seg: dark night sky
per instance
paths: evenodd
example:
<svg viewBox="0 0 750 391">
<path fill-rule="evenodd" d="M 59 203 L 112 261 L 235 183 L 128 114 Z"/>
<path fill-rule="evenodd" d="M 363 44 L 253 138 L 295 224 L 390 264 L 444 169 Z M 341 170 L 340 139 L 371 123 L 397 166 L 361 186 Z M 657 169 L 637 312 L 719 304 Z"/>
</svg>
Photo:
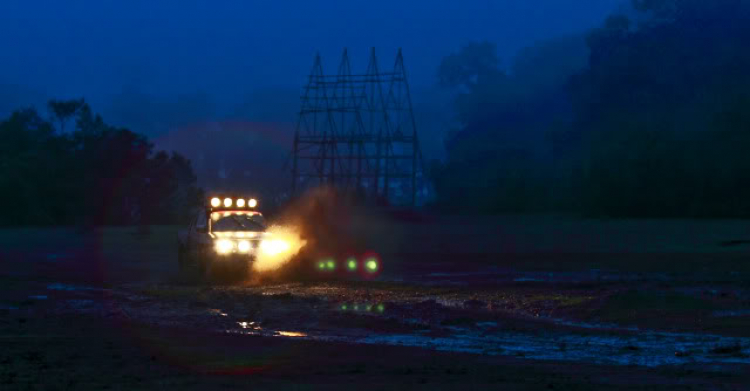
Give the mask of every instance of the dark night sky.
<svg viewBox="0 0 750 391">
<path fill-rule="evenodd" d="M 435 84 L 437 67 L 442 57 L 456 51 L 471 40 L 489 40 L 497 43 L 500 56 L 507 64 L 519 49 L 557 36 L 581 33 L 601 23 L 605 17 L 626 0 L 473 0 L 455 1 L 421 0 L 337 1 L 329 0 L 251 1 L 136 0 L 120 1 L 94 0 L 5 0 L 0 3 L 0 90 L 0 116 L 13 109 L 30 104 L 42 105 L 49 98 L 84 97 L 111 122 L 152 134 L 171 121 L 151 112 L 148 119 L 156 124 L 144 124 L 137 108 L 126 115 L 112 108 L 114 97 L 126 90 L 178 101 L 180 95 L 198 95 L 208 99 L 213 107 L 202 114 L 192 113 L 191 121 L 230 119 L 293 122 L 300 89 L 311 66 L 315 52 L 320 51 L 329 72 L 334 71 L 343 47 L 348 47 L 354 70 L 365 68 L 370 47 L 377 47 L 382 69 L 391 67 L 396 49 L 402 46 L 416 101 L 430 100 L 428 89 Z M 279 106 L 279 110 L 264 108 L 262 113 L 247 108 L 262 100 L 266 106 Z M 178 103 L 170 116 L 180 116 Z"/>
</svg>

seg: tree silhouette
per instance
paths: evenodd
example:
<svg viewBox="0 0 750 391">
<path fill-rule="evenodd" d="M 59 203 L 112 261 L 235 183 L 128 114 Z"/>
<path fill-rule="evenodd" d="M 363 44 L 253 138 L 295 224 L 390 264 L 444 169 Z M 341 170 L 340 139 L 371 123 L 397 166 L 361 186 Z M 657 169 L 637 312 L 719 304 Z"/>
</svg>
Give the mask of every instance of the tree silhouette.
<svg viewBox="0 0 750 391">
<path fill-rule="evenodd" d="M 60 126 L 58 133 L 51 122 L 43 120 L 34 109 L 18 110 L 0 124 L 0 188 L 9 190 L 0 192 L 0 202 L 13 207 L 0 216 L 0 224 L 69 224 L 74 223 L 97 224 L 164 224 L 184 221 L 190 209 L 200 202 L 200 190 L 195 186 L 196 178 L 189 161 L 177 153 L 154 152 L 152 144 L 143 136 L 129 130 L 109 125 L 82 100 L 50 101 L 49 107 Z M 65 123 L 74 117 L 76 126 L 72 132 L 62 132 Z"/>
<path fill-rule="evenodd" d="M 65 100 L 50 100 L 48 103 L 48 108 L 58 122 L 59 124 L 59 131 L 64 134 L 66 122 L 75 116 L 80 109 L 87 105 L 82 97 L 81 99 Z"/>
</svg>

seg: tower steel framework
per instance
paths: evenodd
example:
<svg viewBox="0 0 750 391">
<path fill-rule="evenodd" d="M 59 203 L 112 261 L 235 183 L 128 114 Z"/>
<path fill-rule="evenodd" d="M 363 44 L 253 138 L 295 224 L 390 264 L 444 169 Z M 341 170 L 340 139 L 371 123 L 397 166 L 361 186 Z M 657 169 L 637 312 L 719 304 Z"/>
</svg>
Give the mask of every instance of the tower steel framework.
<svg viewBox="0 0 750 391">
<path fill-rule="evenodd" d="M 352 74 L 348 53 L 344 50 L 336 75 L 324 74 L 319 53 L 315 58 L 313 67 L 301 98 L 301 106 L 295 133 L 292 161 L 292 195 L 311 187 L 327 185 L 356 191 L 370 199 L 387 200 L 390 204 L 415 205 L 419 202 L 423 178 L 423 166 L 409 88 L 401 49 L 398 50 L 393 71 L 380 72 L 376 54 L 373 47 L 366 72 L 362 74 Z"/>
</svg>

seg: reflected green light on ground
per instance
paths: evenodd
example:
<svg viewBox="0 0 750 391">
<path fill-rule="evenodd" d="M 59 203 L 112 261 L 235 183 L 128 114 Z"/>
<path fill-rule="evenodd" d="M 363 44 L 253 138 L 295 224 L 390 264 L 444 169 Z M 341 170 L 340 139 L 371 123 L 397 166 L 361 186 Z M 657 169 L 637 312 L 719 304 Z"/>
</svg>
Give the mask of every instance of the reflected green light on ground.
<svg viewBox="0 0 750 391">
<path fill-rule="evenodd" d="M 385 308 L 384 304 L 377 304 L 379 305 L 365 303 L 361 304 L 352 304 L 350 305 L 345 303 L 340 305 L 339 309 L 342 311 L 349 311 L 349 310 L 358 312 L 362 311 L 363 312 L 371 312 L 376 311 L 381 313 L 384 312 Z"/>
</svg>

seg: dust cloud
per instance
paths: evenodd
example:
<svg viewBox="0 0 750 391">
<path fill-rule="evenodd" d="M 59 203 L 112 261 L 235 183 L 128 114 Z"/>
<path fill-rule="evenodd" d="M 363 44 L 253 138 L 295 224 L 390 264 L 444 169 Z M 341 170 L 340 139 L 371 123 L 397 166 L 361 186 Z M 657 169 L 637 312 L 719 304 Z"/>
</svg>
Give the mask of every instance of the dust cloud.
<svg viewBox="0 0 750 391">
<path fill-rule="evenodd" d="M 253 265 L 254 272 L 267 272 L 277 270 L 287 264 L 308 242 L 300 237 L 298 226 L 290 225 L 271 225 L 266 232 L 271 235 L 268 240 L 262 245 Z"/>
<path fill-rule="evenodd" d="M 284 279 L 301 277 L 310 272 L 310 265 L 318 259 L 338 258 L 348 255 L 387 251 L 394 248 L 400 235 L 398 227 L 376 210 L 366 206 L 352 194 L 328 187 L 320 187 L 311 190 L 287 206 L 272 222 L 269 231 L 273 236 L 288 242 L 289 248 L 281 254 L 259 256 L 252 271 L 255 275 L 280 277 Z"/>
</svg>

